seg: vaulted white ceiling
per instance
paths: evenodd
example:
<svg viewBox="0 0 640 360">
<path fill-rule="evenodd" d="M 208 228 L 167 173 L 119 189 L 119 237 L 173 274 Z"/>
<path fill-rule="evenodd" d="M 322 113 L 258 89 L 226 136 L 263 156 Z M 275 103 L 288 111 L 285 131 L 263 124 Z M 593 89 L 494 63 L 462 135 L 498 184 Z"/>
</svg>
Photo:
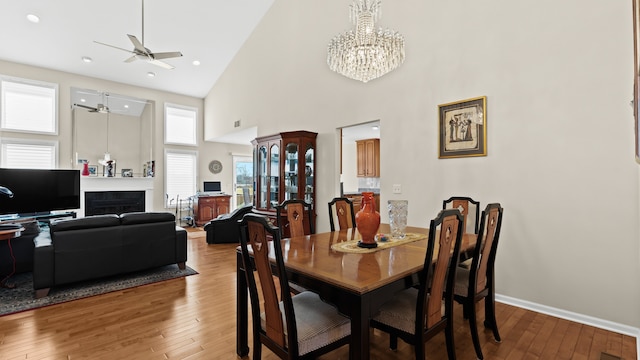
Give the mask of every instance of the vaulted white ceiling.
<svg viewBox="0 0 640 360">
<path fill-rule="evenodd" d="M 162 60 L 174 66 L 174 70 L 168 70 L 142 60 L 129 63 L 123 61 L 132 55 L 124 51 L 93 43 L 97 41 L 126 49 L 134 49 L 126 34 L 134 35 L 142 42 L 142 0 L 112 0 L 106 1 L 84 0 L 7 0 L 0 3 L 0 59 L 134 85 L 202 98 L 206 95 L 275 0 L 146 0 L 144 4 L 144 46 L 154 52 L 181 51 L 184 57 Z M 37 15 L 40 20 L 37 24 L 27 20 L 27 14 Z M 92 58 L 93 62 L 87 63 L 81 59 L 86 56 Z M 148 77 L 147 72 L 155 72 L 155 77 Z M 192 64 L 196 60 L 200 62 L 199 66 Z"/>
</svg>

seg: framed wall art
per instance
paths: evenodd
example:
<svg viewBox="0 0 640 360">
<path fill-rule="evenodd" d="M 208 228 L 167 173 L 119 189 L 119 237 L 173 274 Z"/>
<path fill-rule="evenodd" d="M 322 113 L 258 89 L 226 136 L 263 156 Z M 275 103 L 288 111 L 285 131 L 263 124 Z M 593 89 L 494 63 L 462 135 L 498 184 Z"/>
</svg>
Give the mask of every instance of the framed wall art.
<svg viewBox="0 0 640 360">
<path fill-rule="evenodd" d="M 98 174 L 98 166 L 96 165 L 88 165 L 89 175 L 90 176 L 97 176 Z"/>
<path fill-rule="evenodd" d="M 486 115 L 486 96 L 475 98 L 444 104 L 438 106 L 439 132 L 439 158 L 473 157 L 474 156 L 486 156 L 487 152 Z"/>
</svg>

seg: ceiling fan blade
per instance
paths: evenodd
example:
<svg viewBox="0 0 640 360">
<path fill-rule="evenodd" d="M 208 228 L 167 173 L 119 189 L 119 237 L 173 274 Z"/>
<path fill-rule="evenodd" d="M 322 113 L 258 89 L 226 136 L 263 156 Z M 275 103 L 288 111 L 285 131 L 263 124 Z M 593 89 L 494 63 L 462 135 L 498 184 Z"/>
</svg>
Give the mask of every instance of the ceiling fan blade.
<svg viewBox="0 0 640 360">
<path fill-rule="evenodd" d="M 80 104 L 74 104 L 74 106 L 75 106 L 87 109 L 91 111 L 92 112 L 96 112 L 98 111 L 97 108 L 92 107 Z"/>
<path fill-rule="evenodd" d="M 135 55 L 132 56 L 124 60 L 124 62 L 128 63 L 132 62 L 137 59 L 137 56 Z"/>
<path fill-rule="evenodd" d="M 139 40 L 133 35 L 128 34 L 127 36 L 128 36 L 130 40 L 133 44 L 136 50 L 143 54 L 148 54 L 148 52 L 147 50 Z"/>
<path fill-rule="evenodd" d="M 155 59 L 165 59 L 169 58 L 182 57 L 183 55 L 182 53 L 178 51 L 179 52 L 169 52 L 153 53 L 149 54 Z"/>
<path fill-rule="evenodd" d="M 93 42 L 95 43 L 110 47 L 124 51 L 128 52 L 129 53 L 134 53 L 133 51 L 126 49 L 118 47 L 104 43 L 96 41 Z"/>
<path fill-rule="evenodd" d="M 150 63 L 161 67 L 166 69 L 170 70 L 174 69 L 174 66 L 158 60 L 149 60 Z"/>
</svg>

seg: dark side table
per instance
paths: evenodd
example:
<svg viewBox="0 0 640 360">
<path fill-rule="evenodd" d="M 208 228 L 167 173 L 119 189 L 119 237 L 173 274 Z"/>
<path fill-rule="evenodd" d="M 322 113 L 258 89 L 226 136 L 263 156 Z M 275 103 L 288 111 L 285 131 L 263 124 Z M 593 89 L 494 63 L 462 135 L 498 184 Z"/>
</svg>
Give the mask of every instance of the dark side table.
<svg viewBox="0 0 640 360">
<path fill-rule="evenodd" d="M 5 278 L 0 281 L 0 287 L 4 288 L 8 288 L 10 289 L 15 288 L 15 284 L 10 284 L 6 282 L 14 275 L 16 268 L 16 261 L 11 244 L 11 239 L 20 236 L 21 232 L 25 230 L 23 227 L 13 228 L 4 229 L 0 227 L 0 241 L 7 241 L 9 249 L 13 264 L 12 272 L 5 277 Z"/>
</svg>

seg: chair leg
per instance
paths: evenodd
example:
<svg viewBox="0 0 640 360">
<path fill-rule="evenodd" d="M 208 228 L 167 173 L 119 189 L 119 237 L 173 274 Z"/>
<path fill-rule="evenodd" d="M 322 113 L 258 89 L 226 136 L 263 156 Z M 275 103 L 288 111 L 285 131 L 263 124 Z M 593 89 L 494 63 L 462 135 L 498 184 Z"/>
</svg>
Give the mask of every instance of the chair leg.
<svg viewBox="0 0 640 360">
<path fill-rule="evenodd" d="M 491 291 L 485 299 L 485 317 L 484 326 L 488 328 L 492 329 L 494 337 L 497 342 L 501 342 L 501 338 L 499 333 L 497 324 L 495 316 L 495 306 L 494 297 Z"/>
<path fill-rule="evenodd" d="M 477 317 L 475 309 L 475 305 L 472 301 L 470 302 L 473 306 L 473 311 L 470 312 L 469 321 L 470 330 L 475 351 L 478 359 L 484 359 L 480 344 L 478 332 L 477 327 Z"/>
<path fill-rule="evenodd" d="M 454 342 L 454 325 L 452 316 L 449 316 L 447 320 L 447 325 L 445 329 L 445 335 L 446 343 L 448 358 L 450 360 L 455 360 L 456 356 Z"/>
<path fill-rule="evenodd" d="M 390 334 L 390 344 L 389 346 L 391 350 L 396 351 L 397 349 L 398 339 L 397 335 L 393 334 Z"/>
</svg>

